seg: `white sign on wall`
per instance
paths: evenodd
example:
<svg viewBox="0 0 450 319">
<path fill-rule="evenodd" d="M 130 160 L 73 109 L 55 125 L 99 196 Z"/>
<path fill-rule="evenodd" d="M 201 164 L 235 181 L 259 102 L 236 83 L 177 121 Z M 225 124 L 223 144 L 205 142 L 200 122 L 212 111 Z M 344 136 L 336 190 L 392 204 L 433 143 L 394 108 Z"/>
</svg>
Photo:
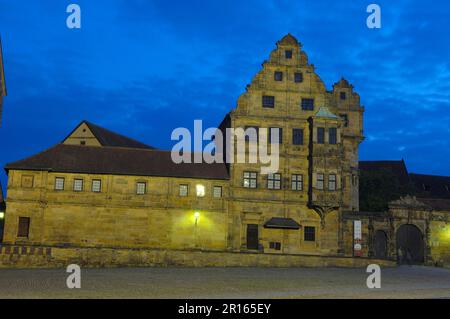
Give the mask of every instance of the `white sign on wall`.
<svg viewBox="0 0 450 319">
<path fill-rule="evenodd" d="M 361 220 L 355 220 L 354 223 L 354 256 L 362 256 L 362 224 Z"/>
</svg>

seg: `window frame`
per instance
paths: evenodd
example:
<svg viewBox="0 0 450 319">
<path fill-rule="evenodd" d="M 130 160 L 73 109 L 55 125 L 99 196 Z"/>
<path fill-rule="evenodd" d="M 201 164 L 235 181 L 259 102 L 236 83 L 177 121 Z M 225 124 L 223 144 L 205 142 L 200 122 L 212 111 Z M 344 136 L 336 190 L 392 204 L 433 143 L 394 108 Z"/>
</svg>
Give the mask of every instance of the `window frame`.
<svg viewBox="0 0 450 319">
<path fill-rule="evenodd" d="M 335 174 L 329 174 L 328 177 L 328 190 L 332 191 L 336 191 L 337 189 L 337 175 Z M 333 187 L 329 187 L 332 185 L 333 185 Z M 332 178 L 333 176 L 333 180 Z"/>
<path fill-rule="evenodd" d="M 145 195 L 147 192 L 147 182 L 143 181 L 137 181 L 136 184 L 136 195 Z M 140 191 L 140 186 L 143 185 L 143 191 Z"/>
<path fill-rule="evenodd" d="M 188 197 L 189 195 L 189 185 L 187 184 L 179 184 L 179 192 L 178 192 L 180 197 Z M 186 190 L 184 194 L 183 188 L 184 189 Z"/>
<path fill-rule="evenodd" d="M 213 187 L 213 198 L 222 198 L 223 196 L 223 187 L 221 186 L 216 186 L 218 185 L 214 186 Z M 219 189 L 220 191 L 220 196 L 216 196 L 216 190 Z"/>
<path fill-rule="evenodd" d="M 283 80 L 283 72 L 281 71 L 274 71 L 274 81 L 278 82 L 282 82 Z"/>
<path fill-rule="evenodd" d="M 265 108 L 274 108 L 275 106 L 275 96 L 267 95 L 263 95 L 262 98 L 262 107 Z M 269 104 L 264 102 L 267 102 L 267 100 L 271 101 L 272 103 Z"/>
<path fill-rule="evenodd" d="M 292 174 L 291 177 L 291 190 L 298 191 L 303 191 L 303 174 Z M 295 188 L 294 186 L 295 184 Z"/>
<path fill-rule="evenodd" d="M 292 144 L 295 145 L 304 145 L 304 129 L 302 128 L 293 128 L 292 131 Z M 296 137 L 298 138 L 299 137 L 297 133 L 296 135 L 296 132 L 300 132 L 301 134 L 300 133 L 301 138 L 300 139 L 300 143 L 298 143 L 298 139 L 297 141 Z"/>
<path fill-rule="evenodd" d="M 54 190 L 59 191 L 64 191 L 65 189 L 65 178 L 63 177 L 55 177 L 55 179 Z M 59 188 L 57 187 L 59 179 L 61 182 L 62 180 L 62 188 Z"/>
<path fill-rule="evenodd" d="M 258 176 L 257 172 L 251 171 L 244 171 L 243 174 L 243 187 L 245 188 L 249 188 L 256 189 L 258 184 L 257 182 Z M 246 180 L 248 183 L 247 187 L 246 185 Z M 251 183 L 254 182 L 254 185 Z"/>
<path fill-rule="evenodd" d="M 336 145 L 338 141 L 337 140 L 337 128 L 333 127 L 329 127 L 331 128 L 328 128 L 328 143 L 332 145 Z M 334 132 L 334 133 L 332 136 L 332 132 Z"/>
<path fill-rule="evenodd" d="M 292 59 L 293 55 L 293 50 L 287 50 L 283 51 L 285 52 L 285 59 Z"/>
<path fill-rule="evenodd" d="M 18 225 L 17 234 L 17 238 L 29 238 L 30 226 L 31 222 L 31 218 L 29 217 L 23 216 L 19 216 L 18 219 Z M 26 235 L 25 235 L 20 232 L 24 229 L 20 226 L 22 225 L 22 221 L 26 221 L 25 220 L 27 221 L 26 226 Z"/>
<path fill-rule="evenodd" d="M 73 185 L 73 191 L 76 192 L 83 192 L 84 188 L 84 180 L 81 178 L 74 178 Z M 81 187 L 80 189 L 76 189 L 77 182 L 81 182 Z"/>
<path fill-rule="evenodd" d="M 302 83 L 303 81 L 303 73 L 301 72 L 295 72 L 294 75 L 294 83 Z"/>
<path fill-rule="evenodd" d="M 324 190 L 325 178 L 323 173 L 316 173 L 316 189 L 320 190 Z M 319 177 L 319 176 L 321 176 L 320 180 Z M 318 183 L 321 182 L 321 184 Z M 318 186 L 321 185 L 321 187 Z"/>
<path fill-rule="evenodd" d="M 316 240 L 316 227 L 312 226 L 304 226 L 303 232 L 304 234 L 303 238 L 305 242 L 315 242 Z"/>
<path fill-rule="evenodd" d="M 281 183 L 281 173 L 269 173 L 267 176 L 267 189 L 274 190 L 280 190 L 282 186 Z"/>
<path fill-rule="evenodd" d="M 323 127 L 318 127 L 316 128 L 317 140 L 317 144 L 325 144 L 325 128 Z"/>
<path fill-rule="evenodd" d="M 91 191 L 95 193 L 101 193 L 102 189 L 102 180 L 100 179 L 92 179 L 91 184 Z M 94 187 L 94 183 L 97 182 L 99 183 L 99 187 L 98 190 L 95 190 Z"/>
<path fill-rule="evenodd" d="M 314 98 L 301 98 L 301 109 L 304 111 L 314 111 L 315 107 Z M 310 101 L 311 103 L 310 105 L 309 103 Z M 307 101 L 308 103 L 306 103 Z"/>
</svg>

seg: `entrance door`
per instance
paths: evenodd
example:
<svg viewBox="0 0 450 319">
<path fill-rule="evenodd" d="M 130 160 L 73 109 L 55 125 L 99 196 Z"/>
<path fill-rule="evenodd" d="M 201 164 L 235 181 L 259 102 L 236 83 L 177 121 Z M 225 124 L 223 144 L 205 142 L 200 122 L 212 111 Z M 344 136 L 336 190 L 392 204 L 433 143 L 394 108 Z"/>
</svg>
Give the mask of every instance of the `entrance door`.
<svg viewBox="0 0 450 319">
<path fill-rule="evenodd" d="M 380 230 L 379 230 L 375 233 L 374 240 L 374 252 L 375 256 L 374 257 L 379 259 L 383 259 L 387 258 L 387 236 L 385 232 Z"/>
<path fill-rule="evenodd" d="M 423 236 L 419 228 L 414 225 L 410 224 L 406 224 L 399 227 L 397 234 L 397 254 L 399 249 L 401 249 L 403 256 L 403 262 L 407 262 L 408 251 L 410 256 L 411 262 L 416 263 L 424 263 L 424 247 Z"/>
<path fill-rule="evenodd" d="M 257 250 L 259 245 L 258 230 L 258 225 L 256 224 L 248 224 L 247 227 L 247 249 L 252 249 Z"/>
</svg>

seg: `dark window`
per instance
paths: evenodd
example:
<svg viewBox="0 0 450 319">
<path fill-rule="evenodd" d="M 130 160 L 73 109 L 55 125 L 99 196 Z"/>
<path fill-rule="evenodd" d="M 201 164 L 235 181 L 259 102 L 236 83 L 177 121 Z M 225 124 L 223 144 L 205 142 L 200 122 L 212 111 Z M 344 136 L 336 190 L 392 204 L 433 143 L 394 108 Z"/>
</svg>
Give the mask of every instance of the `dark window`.
<svg viewBox="0 0 450 319">
<path fill-rule="evenodd" d="M 292 57 L 292 50 L 285 50 L 285 58 L 287 59 L 291 59 Z"/>
<path fill-rule="evenodd" d="M 340 114 L 340 117 L 343 119 L 344 123 L 344 127 L 348 127 L 349 122 L 348 119 L 348 115 L 346 114 Z"/>
<path fill-rule="evenodd" d="M 305 226 L 304 229 L 304 240 L 307 241 L 315 241 L 315 227 L 307 226 Z"/>
<path fill-rule="evenodd" d="M 317 143 L 320 144 L 324 144 L 325 130 L 323 127 L 318 127 L 317 130 Z"/>
<path fill-rule="evenodd" d="M 19 217 L 18 229 L 18 233 L 17 236 L 19 237 L 23 237 L 28 238 L 29 234 L 30 218 L 28 217 Z"/>
<path fill-rule="evenodd" d="M 329 144 L 336 144 L 337 142 L 337 129 L 335 128 L 329 128 Z"/>
<path fill-rule="evenodd" d="M 422 187 L 423 185 L 423 190 L 426 191 L 430 191 L 431 189 L 430 185 L 423 184 Z"/>
<path fill-rule="evenodd" d="M 253 128 L 256 132 L 255 131 L 256 136 L 253 135 L 253 133 L 246 134 L 245 137 L 245 141 L 247 142 L 249 141 L 256 142 L 258 141 L 259 131 L 259 127 L 255 126 L 246 126 L 245 129 L 246 132 L 248 128 Z"/>
<path fill-rule="evenodd" d="M 279 242 L 270 242 L 269 244 L 269 248 L 272 249 L 277 250 L 281 250 L 281 243 Z"/>
<path fill-rule="evenodd" d="M 345 100 L 346 98 L 346 92 L 340 92 L 340 98 L 341 100 Z"/>
<path fill-rule="evenodd" d="M 267 185 L 268 189 L 281 189 L 281 174 L 277 173 L 275 174 L 268 174 L 268 183 Z"/>
<path fill-rule="evenodd" d="M 283 77 L 283 73 L 279 71 L 276 71 L 274 74 L 274 80 L 277 81 L 282 81 Z"/>
<path fill-rule="evenodd" d="M 259 241 L 258 226 L 257 224 L 247 224 L 247 249 L 252 249 L 257 250 L 259 245 Z"/>
<path fill-rule="evenodd" d="M 278 144 L 282 144 L 282 128 L 272 127 L 270 127 L 269 129 L 268 136 L 268 140 L 270 144 L 275 143 L 277 142 L 275 139 L 275 132 L 278 130 Z M 272 137 L 272 133 L 274 134 Z M 274 132 L 271 131 L 273 130 Z"/>
<path fill-rule="evenodd" d="M 80 145 L 85 145 L 86 143 L 84 140 L 82 141 L 80 141 Z"/>
<path fill-rule="evenodd" d="M 294 81 L 297 83 L 299 83 L 303 82 L 303 74 L 299 72 L 297 73 L 295 73 L 294 76 Z"/>
<path fill-rule="evenodd" d="M 255 172 L 244 172 L 243 186 L 246 188 L 257 188 L 257 173 Z"/>
<path fill-rule="evenodd" d="M 301 106 L 302 110 L 314 110 L 314 99 L 307 98 L 303 98 L 301 101 Z"/>
<path fill-rule="evenodd" d="M 336 189 L 336 175 L 334 174 L 330 174 L 328 177 L 328 189 L 331 191 L 335 191 Z"/>
<path fill-rule="evenodd" d="M 292 190 L 294 190 L 301 191 L 303 188 L 303 175 L 299 174 L 293 174 L 292 177 Z"/>
<path fill-rule="evenodd" d="M 303 145 L 303 129 L 294 128 L 293 131 L 293 145 Z"/>
<path fill-rule="evenodd" d="M 274 108 L 275 98 L 274 96 L 262 96 L 262 106 L 266 108 Z"/>
</svg>

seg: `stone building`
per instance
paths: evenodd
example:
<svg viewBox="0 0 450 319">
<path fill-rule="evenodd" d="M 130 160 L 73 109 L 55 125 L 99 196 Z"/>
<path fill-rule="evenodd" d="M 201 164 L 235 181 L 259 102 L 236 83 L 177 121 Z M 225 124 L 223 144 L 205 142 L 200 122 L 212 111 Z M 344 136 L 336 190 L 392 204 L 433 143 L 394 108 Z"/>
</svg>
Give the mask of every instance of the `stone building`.
<svg viewBox="0 0 450 319">
<path fill-rule="evenodd" d="M 223 133 L 229 128 L 253 128 L 257 140 L 268 140 L 270 145 L 278 144 L 280 150 L 278 172 L 261 174 L 262 162 L 250 163 L 188 163 L 176 164 L 172 161 L 170 151 L 162 151 L 85 121 L 81 123 L 60 143 L 31 157 L 7 165 L 8 185 L 4 243 L 10 245 L 60 247 L 139 248 L 216 251 L 269 254 L 333 256 L 353 256 L 353 218 L 363 222 L 363 256 L 371 256 L 372 243 L 368 231 L 374 215 L 362 215 L 359 211 L 358 148 L 363 139 L 363 109 L 358 95 L 348 81 L 342 78 L 329 91 L 316 73 L 301 45 L 292 35 L 288 34 L 280 40 L 261 69 L 238 100 L 237 106 L 226 115 L 219 128 Z M 247 151 L 251 152 L 252 136 L 248 136 Z M 382 222 L 384 227 L 391 227 L 386 218 Z M 268 136 L 263 133 L 265 128 L 271 128 Z M 395 252 L 391 252 L 386 258 L 394 258 Z"/>
</svg>

